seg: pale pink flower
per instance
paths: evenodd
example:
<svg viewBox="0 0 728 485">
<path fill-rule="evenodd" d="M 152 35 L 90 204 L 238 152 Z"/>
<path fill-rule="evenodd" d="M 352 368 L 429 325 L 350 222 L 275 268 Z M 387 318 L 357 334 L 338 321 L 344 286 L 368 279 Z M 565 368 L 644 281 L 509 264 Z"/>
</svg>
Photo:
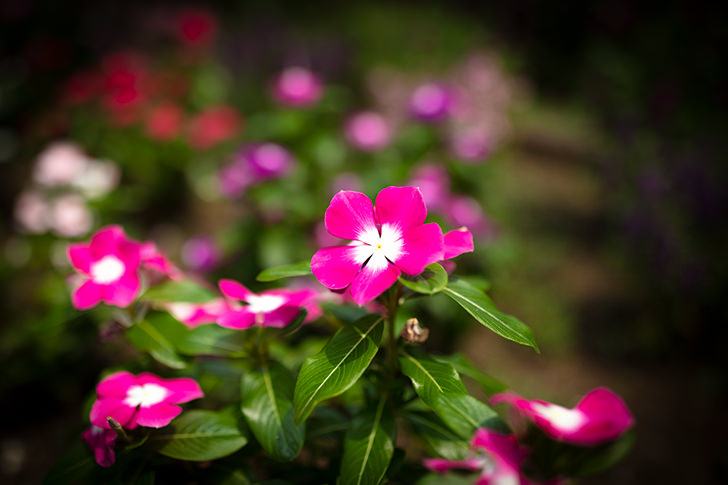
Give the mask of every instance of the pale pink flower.
<svg viewBox="0 0 728 485">
<path fill-rule="evenodd" d="M 422 193 L 427 206 L 431 209 L 437 211 L 441 211 L 445 209 L 449 201 L 450 195 L 450 179 L 445 167 L 441 165 L 432 163 L 428 163 L 416 167 L 410 180 L 411 185 L 419 188 Z"/>
<path fill-rule="evenodd" d="M 229 303 L 224 298 L 218 298 L 208 302 L 200 303 L 196 303 L 178 302 L 166 304 L 165 307 L 173 317 L 187 326 L 193 328 L 205 324 L 216 323 L 221 316 L 232 309 Z"/>
<path fill-rule="evenodd" d="M 241 300 L 247 304 L 243 306 L 238 305 L 225 312 L 218 318 L 217 323 L 224 327 L 239 329 L 245 329 L 256 325 L 263 327 L 284 327 L 293 321 L 299 314 L 302 308 L 307 307 L 316 296 L 315 292 L 309 289 L 295 290 L 280 289 L 265 291 L 258 294 L 252 292 L 238 282 L 231 280 L 220 280 L 219 285 L 222 292 L 226 297 L 236 300 Z"/>
<path fill-rule="evenodd" d="M 49 215 L 49 222 L 54 232 L 60 236 L 65 237 L 75 237 L 85 235 L 91 230 L 93 223 L 93 216 L 84 199 L 76 194 L 65 194 L 56 198 L 52 203 Z"/>
<path fill-rule="evenodd" d="M 48 186 L 56 186 L 69 184 L 84 171 L 88 162 L 88 158 L 83 152 L 79 146 L 70 142 L 54 142 L 46 148 L 39 154 L 34 168 L 33 177 L 38 184 Z"/>
<path fill-rule="evenodd" d="M 378 193 L 374 207 L 366 194 L 350 191 L 341 191 L 334 196 L 325 214 L 326 229 L 333 236 L 353 241 L 348 245 L 325 247 L 314 253 L 311 264 L 312 272 L 323 285 L 333 290 L 343 290 L 348 288 L 355 302 L 361 305 L 377 297 L 392 285 L 403 272 L 409 275 L 419 275 L 427 265 L 441 260 L 443 255 L 443 236 L 440 227 L 433 223 L 424 224 L 428 212 L 421 193 L 416 187 L 388 187 Z"/>
<path fill-rule="evenodd" d="M 276 79 L 273 86 L 272 93 L 275 100 L 284 105 L 298 107 L 303 107 L 313 105 L 321 98 L 322 92 L 322 84 L 319 78 L 314 73 L 307 69 L 302 67 L 289 67 L 280 73 Z"/>
<path fill-rule="evenodd" d="M 605 388 L 598 388 L 586 394 L 573 409 L 567 408 L 541 400 L 528 400 L 510 392 L 495 395 L 490 401 L 495 404 L 504 402 L 510 404 L 517 413 L 531 421 L 554 439 L 578 445 L 591 446 L 615 439 L 621 435 L 634 424 L 634 419 L 622 399 L 611 391 Z"/>
<path fill-rule="evenodd" d="M 79 309 L 88 309 L 101 302 L 125 308 L 136 298 L 140 288 L 139 274 L 138 273 L 141 261 L 141 244 L 126 237 L 121 226 L 107 226 L 93 235 L 89 243 L 77 243 L 68 245 L 68 256 L 72 265 L 83 277 L 83 282 L 72 292 L 72 304 Z"/>
<path fill-rule="evenodd" d="M 376 151 L 380 150 L 388 145 L 392 136 L 392 131 L 389 124 L 383 116 L 375 112 L 360 112 L 351 117 L 346 123 L 344 130 L 347 140 L 355 147 L 364 151 Z"/>
<path fill-rule="evenodd" d="M 42 193 L 34 190 L 22 192 L 16 202 L 14 209 L 14 217 L 25 232 L 36 234 L 44 233 L 49 227 L 49 206 Z"/>
<path fill-rule="evenodd" d="M 421 120 L 432 122 L 441 120 L 448 117 L 453 107 L 454 97 L 453 93 L 447 86 L 437 83 L 425 83 L 420 85 L 413 91 L 409 103 L 410 113 L 415 117 Z"/>
<path fill-rule="evenodd" d="M 114 448 L 117 436 L 113 430 L 92 425 L 82 434 L 82 438 L 91 449 L 94 454 L 95 461 L 102 467 L 108 467 L 114 464 L 115 460 L 115 453 Z"/>
<path fill-rule="evenodd" d="M 91 424 L 98 427 L 109 429 L 108 418 L 113 418 L 126 429 L 132 429 L 138 426 L 160 428 L 170 423 L 183 410 L 177 404 L 203 397 L 203 393 L 198 383 L 189 378 L 163 379 L 149 373 L 143 373 L 135 376 L 125 370 L 108 375 L 97 386 L 97 398 L 90 411 Z"/>
<path fill-rule="evenodd" d="M 80 174 L 72 181 L 71 185 L 82 193 L 87 199 L 96 199 L 105 196 L 110 192 L 118 185 L 120 178 L 120 171 L 118 165 L 110 161 L 95 160 L 90 159 L 84 171 Z"/>
<path fill-rule="evenodd" d="M 491 144 L 486 133 L 482 130 L 475 127 L 468 129 L 462 129 L 454 130 L 450 138 L 450 146 L 455 155 L 461 160 L 467 162 L 478 162 L 483 160 L 490 154 L 491 148 Z"/>
</svg>

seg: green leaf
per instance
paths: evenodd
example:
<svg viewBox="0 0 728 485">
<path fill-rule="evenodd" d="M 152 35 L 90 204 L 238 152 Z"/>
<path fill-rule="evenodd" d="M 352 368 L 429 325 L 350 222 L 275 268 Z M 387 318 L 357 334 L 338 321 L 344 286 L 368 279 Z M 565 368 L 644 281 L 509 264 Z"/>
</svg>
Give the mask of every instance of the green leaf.
<svg viewBox="0 0 728 485">
<path fill-rule="evenodd" d="M 464 459 L 467 455 L 470 449 L 468 441 L 455 434 L 435 413 L 419 411 L 406 411 L 403 415 L 412 425 L 419 436 L 423 438 L 434 452 L 440 457 L 450 460 L 457 460 Z"/>
<path fill-rule="evenodd" d="M 451 280 L 442 291 L 460 305 L 479 322 L 499 335 L 505 338 L 521 344 L 531 346 L 539 353 L 539 350 L 532 333 L 528 327 L 515 317 L 507 315 L 499 311 L 487 295 L 463 280 Z"/>
<path fill-rule="evenodd" d="M 204 303 L 219 297 L 214 291 L 213 291 L 198 284 L 191 280 L 187 279 L 179 281 L 169 281 L 152 287 L 142 295 L 142 298 L 154 302 L 177 302 Z"/>
<path fill-rule="evenodd" d="M 262 282 L 268 282 L 280 279 L 301 276 L 306 276 L 311 274 L 310 261 L 302 261 L 302 262 L 270 268 L 266 269 L 259 273 L 256 279 Z"/>
<path fill-rule="evenodd" d="M 159 313 L 148 315 L 147 319 L 136 323 L 127 329 L 126 335 L 130 342 L 139 350 L 149 352 L 154 359 L 174 369 L 181 369 L 186 367 L 187 363 L 176 352 L 176 343 L 182 341 L 188 333 L 189 329 L 169 315 Z"/>
<path fill-rule="evenodd" d="M 450 473 L 445 475 L 431 473 L 426 475 L 419 480 L 416 485 L 470 485 L 477 483 L 479 476 L 476 474 L 462 475 L 454 473 Z"/>
<path fill-rule="evenodd" d="M 369 315 L 339 330 L 329 341 L 320 352 L 306 359 L 303 364 L 296 383 L 294 395 L 295 421 L 299 423 L 306 419 L 317 404 L 321 401 L 341 394 L 354 384 L 366 370 L 378 350 L 383 331 L 382 318 L 375 315 Z"/>
<path fill-rule="evenodd" d="M 501 430 L 504 426 L 494 411 L 485 404 L 468 395 L 466 390 L 456 370 L 452 365 L 423 358 L 416 358 L 405 353 L 399 360 L 404 374 L 410 378 L 417 394 L 428 406 L 432 408 L 445 423 L 462 438 L 469 440 L 478 427 L 487 427 Z"/>
<path fill-rule="evenodd" d="M 251 430 L 262 447 L 275 459 L 282 461 L 289 461 L 296 457 L 300 451 L 303 444 L 305 429 L 305 422 L 297 427 L 294 423 L 292 402 L 295 382 L 293 376 L 288 369 L 274 361 L 242 376 L 241 389 L 242 398 L 241 409 Z"/>
<path fill-rule="evenodd" d="M 92 472 L 99 467 L 95 462 L 90 450 L 85 444 L 79 442 L 74 445 L 59 461 L 55 463 L 46 476 L 43 483 L 49 485 L 79 483 L 79 480 Z"/>
<path fill-rule="evenodd" d="M 339 484 L 344 485 L 376 485 L 381 482 L 386 472 L 394 451 L 395 427 L 394 418 L 386 403 L 386 397 L 382 396 L 376 406 L 371 407 L 358 415 L 354 418 L 345 436 Z"/>
<path fill-rule="evenodd" d="M 215 324 L 208 324 L 199 326 L 191 330 L 178 344 L 178 351 L 183 354 L 188 355 L 210 355 L 232 357 L 240 357 L 245 355 L 243 347 L 247 334 L 239 330 L 225 328 Z"/>
<path fill-rule="evenodd" d="M 185 413 L 177 418 L 168 426 L 151 435 L 148 441 L 159 443 L 160 447 L 157 451 L 166 456 L 183 460 L 196 461 L 205 461 L 217 459 L 231 454 L 243 447 L 248 440 L 239 427 L 236 417 L 232 412 L 216 412 L 204 410 L 194 410 Z"/>
<path fill-rule="evenodd" d="M 446 271 L 439 263 L 434 263 L 427 266 L 421 274 L 413 276 L 403 275 L 398 279 L 404 286 L 416 292 L 431 295 L 441 291 L 448 282 L 448 276 Z"/>
<path fill-rule="evenodd" d="M 457 353 L 449 356 L 432 356 L 435 360 L 451 364 L 457 370 L 459 374 L 467 376 L 476 381 L 489 396 L 505 391 L 507 386 L 491 376 L 477 369 L 463 354 Z"/>
</svg>

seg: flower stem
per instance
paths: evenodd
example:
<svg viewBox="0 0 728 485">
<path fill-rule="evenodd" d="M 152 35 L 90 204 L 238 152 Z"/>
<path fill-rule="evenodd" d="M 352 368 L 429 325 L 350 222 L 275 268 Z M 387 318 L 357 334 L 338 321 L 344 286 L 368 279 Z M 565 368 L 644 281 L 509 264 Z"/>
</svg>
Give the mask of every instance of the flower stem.
<svg viewBox="0 0 728 485">
<path fill-rule="evenodd" d="M 398 285 L 390 289 L 387 310 L 387 328 L 388 332 L 387 345 L 387 353 L 390 370 L 393 376 L 398 367 L 397 360 L 397 337 L 395 334 L 395 329 L 397 312 L 399 308 L 399 298 L 400 286 Z"/>
</svg>

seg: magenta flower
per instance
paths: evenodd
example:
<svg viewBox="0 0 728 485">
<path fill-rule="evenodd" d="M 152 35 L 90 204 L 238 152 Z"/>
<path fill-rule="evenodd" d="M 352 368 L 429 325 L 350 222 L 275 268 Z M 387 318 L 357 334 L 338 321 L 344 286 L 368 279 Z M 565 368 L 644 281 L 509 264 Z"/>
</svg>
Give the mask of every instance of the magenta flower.
<svg viewBox="0 0 728 485">
<path fill-rule="evenodd" d="M 415 169 L 410 180 L 411 185 L 418 187 L 421 191 L 428 208 L 437 211 L 443 211 L 446 207 L 449 201 L 450 195 L 450 179 L 447 170 L 444 166 L 436 164 L 422 164 Z"/>
<path fill-rule="evenodd" d="M 508 392 L 495 395 L 492 399 L 492 403 L 508 403 L 521 415 L 528 419 L 554 439 L 578 445 L 591 446 L 615 439 L 621 435 L 634 424 L 634 419 L 622 399 L 611 391 L 605 388 L 598 388 L 586 394 L 578 404 L 572 409 L 567 408 L 540 400 L 527 400 L 513 393 Z"/>
<path fill-rule="evenodd" d="M 115 453 L 114 448 L 117 436 L 113 430 L 92 425 L 92 426 L 82 433 L 82 438 L 91 449 L 94 454 L 95 461 L 102 467 L 108 467 L 114 464 L 115 460 Z"/>
<path fill-rule="evenodd" d="M 140 285 L 138 273 L 141 261 L 141 244 L 126 237 L 122 228 L 115 225 L 103 228 L 92 236 L 90 243 L 77 243 L 68 245 L 68 255 L 72 266 L 86 278 L 75 290 L 72 295 L 72 302 L 75 307 L 82 310 L 90 308 L 101 302 L 121 307 L 127 307 L 139 293 Z"/>
<path fill-rule="evenodd" d="M 490 154 L 492 145 L 487 136 L 483 131 L 476 129 L 462 130 L 452 134 L 450 142 L 451 149 L 460 160 L 471 163 L 479 162 L 483 160 Z"/>
<path fill-rule="evenodd" d="M 235 197 L 241 195 L 247 188 L 265 180 L 282 176 L 289 171 L 293 163 L 293 158 L 290 152 L 280 145 L 273 143 L 250 144 L 242 148 L 235 156 L 235 160 L 230 164 L 222 168 L 219 175 L 220 179 L 220 187 L 223 194 L 229 197 Z"/>
<path fill-rule="evenodd" d="M 141 248 L 140 252 L 141 258 L 141 264 L 143 268 L 154 271 L 173 280 L 177 280 L 182 279 L 183 275 L 181 271 L 168 259 L 166 255 L 157 248 L 155 243 L 148 241 L 141 244 Z"/>
<path fill-rule="evenodd" d="M 183 410 L 178 404 L 202 397 L 203 393 L 197 382 L 189 378 L 163 379 L 149 373 L 143 373 L 135 376 L 124 370 L 107 376 L 97 386 L 97 398 L 90 411 L 91 424 L 101 428 L 110 429 L 107 418 L 111 417 L 120 423 L 124 428 L 131 429 L 140 426 L 159 428 L 168 425 Z"/>
<path fill-rule="evenodd" d="M 452 91 L 442 84 L 436 83 L 426 83 L 417 87 L 410 98 L 410 111 L 412 115 L 424 121 L 432 122 L 441 120 L 448 117 L 453 107 L 454 97 Z"/>
<path fill-rule="evenodd" d="M 309 70 L 301 67 L 289 67 L 279 74 L 273 86 L 273 97 L 280 103 L 289 106 L 302 107 L 309 106 L 316 103 L 320 99 L 322 92 L 322 84 L 319 78 Z"/>
<path fill-rule="evenodd" d="M 217 267 L 221 259 L 221 252 L 219 248 L 216 244 L 213 239 L 203 236 L 196 236 L 188 239 L 182 246 L 182 260 L 187 267 L 195 271 L 208 271 Z"/>
<path fill-rule="evenodd" d="M 443 239 L 443 260 L 449 260 L 467 252 L 471 252 L 474 250 L 473 237 L 469 230 L 465 227 L 461 227 L 457 229 L 444 234 Z"/>
<path fill-rule="evenodd" d="M 216 323 L 219 318 L 225 313 L 233 309 L 226 300 L 222 298 L 218 298 L 205 303 L 194 303 L 180 302 L 170 303 L 165 306 L 167 310 L 173 317 L 187 326 L 193 328 L 203 324 Z"/>
<path fill-rule="evenodd" d="M 431 470 L 441 474 L 446 473 L 453 469 L 463 469 L 473 472 L 479 470 L 480 474 L 475 485 L 488 485 L 503 484 L 524 485 L 530 482 L 521 474 L 520 467 L 526 455 L 524 450 L 517 442 L 515 436 L 502 434 L 485 428 L 479 428 L 475 433 L 471 442 L 471 451 L 468 458 L 462 460 L 424 459 L 424 465 Z"/>
<path fill-rule="evenodd" d="M 217 322 L 220 326 L 237 329 L 245 329 L 255 325 L 263 327 L 284 327 L 293 321 L 299 314 L 302 307 L 306 307 L 315 296 L 315 291 L 308 289 L 294 291 L 285 289 L 270 290 L 255 294 L 238 282 L 231 280 L 222 280 L 218 283 L 222 292 L 228 298 L 244 301 L 247 305 L 235 307 L 225 312 L 218 318 Z"/>
<path fill-rule="evenodd" d="M 388 187 L 379 192 L 373 207 L 370 199 L 362 193 L 350 191 L 341 191 L 334 196 L 325 214 L 326 229 L 333 236 L 354 241 L 347 245 L 324 247 L 315 253 L 311 262 L 312 272 L 323 285 L 333 290 L 343 290 L 348 288 L 355 302 L 361 305 L 377 297 L 392 285 L 403 272 L 409 275 L 419 275 L 427 265 L 441 260 L 443 256 L 443 236 L 440 227 L 434 223 L 423 224 L 428 213 L 421 193 L 416 187 Z"/>
<path fill-rule="evenodd" d="M 346 137 L 353 146 L 361 150 L 371 152 L 380 150 L 388 145 L 392 136 L 391 129 L 389 125 L 383 116 L 375 112 L 361 112 L 351 117 L 347 122 L 344 129 Z"/>
</svg>

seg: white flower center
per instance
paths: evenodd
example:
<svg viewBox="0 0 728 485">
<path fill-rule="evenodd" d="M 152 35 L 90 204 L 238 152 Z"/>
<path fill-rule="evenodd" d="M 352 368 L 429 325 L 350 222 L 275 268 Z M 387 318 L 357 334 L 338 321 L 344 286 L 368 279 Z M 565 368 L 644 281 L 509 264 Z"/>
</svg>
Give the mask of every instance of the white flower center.
<svg viewBox="0 0 728 485">
<path fill-rule="evenodd" d="M 96 262 L 91 264 L 90 271 L 91 276 L 94 282 L 104 284 L 113 282 L 119 279 L 123 274 L 125 270 L 125 265 L 121 260 L 114 256 L 109 255 Z"/>
<path fill-rule="evenodd" d="M 167 395 L 168 391 L 164 388 L 158 385 L 152 383 L 148 383 L 143 385 L 130 387 L 127 391 L 126 399 L 124 401 L 125 405 L 136 407 L 136 406 L 147 407 L 157 404 L 163 401 Z"/>
<path fill-rule="evenodd" d="M 252 313 L 266 313 L 277 309 L 283 305 L 286 301 L 284 297 L 277 295 L 252 295 L 247 298 L 248 308 Z"/>
<path fill-rule="evenodd" d="M 366 231 L 359 234 L 357 240 L 352 244 L 356 247 L 354 256 L 357 263 L 362 264 L 368 261 L 367 266 L 371 266 L 373 270 L 384 270 L 390 262 L 393 263 L 404 253 L 403 248 L 404 244 L 401 231 L 398 227 L 387 224 L 383 224 L 381 228 L 381 234 L 377 229 L 373 227 Z"/>
<path fill-rule="evenodd" d="M 565 431 L 572 431 L 578 429 L 586 419 L 585 415 L 581 411 L 574 409 L 570 409 L 554 404 L 542 405 L 544 404 L 534 403 L 533 406 L 536 412 L 546 419 L 550 421 L 553 426 Z"/>
</svg>

